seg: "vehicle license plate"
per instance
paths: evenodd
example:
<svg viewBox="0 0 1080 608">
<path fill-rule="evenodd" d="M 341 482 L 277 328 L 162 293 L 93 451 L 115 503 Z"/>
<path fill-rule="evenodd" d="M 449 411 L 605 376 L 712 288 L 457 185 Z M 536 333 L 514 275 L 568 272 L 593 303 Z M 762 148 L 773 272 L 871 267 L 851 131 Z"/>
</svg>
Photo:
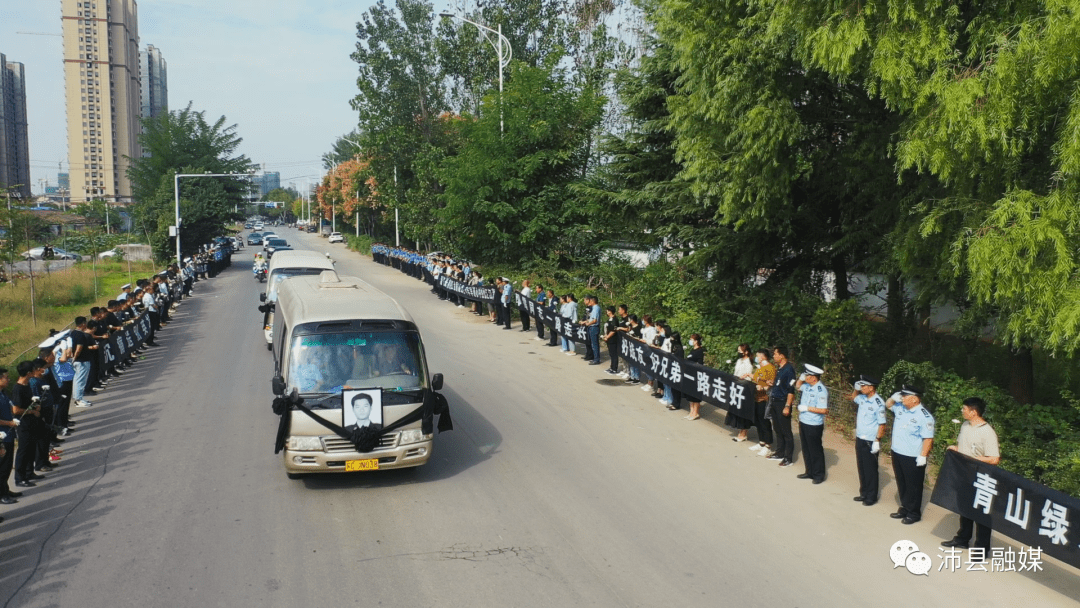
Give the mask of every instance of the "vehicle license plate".
<svg viewBox="0 0 1080 608">
<path fill-rule="evenodd" d="M 346 461 L 345 466 L 345 471 L 348 472 L 368 470 L 378 470 L 378 459 L 365 459 L 363 460 L 356 460 Z"/>
</svg>

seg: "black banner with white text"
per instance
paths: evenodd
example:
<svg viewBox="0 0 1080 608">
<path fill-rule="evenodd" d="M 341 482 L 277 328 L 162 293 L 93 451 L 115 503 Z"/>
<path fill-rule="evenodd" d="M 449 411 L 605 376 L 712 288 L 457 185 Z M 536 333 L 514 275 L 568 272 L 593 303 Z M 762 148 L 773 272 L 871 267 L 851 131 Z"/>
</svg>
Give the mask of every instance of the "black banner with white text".
<svg viewBox="0 0 1080 608">
<path fill-rule="evenodd" d="M 151 327 L 150 314 L 144 313 L 132 323 L 123 327 L 120 331 L 113 333 L 103 345 L 103 361 L 106 366 L 111 368 L 128 356 L 130 352 L 142 346 L 149 334 Z"/>
<path fill-rule="evenodd" d="M 930 502 L 991 528 L 994 532 L 1005 535 L 1031 547 L 1039 547 L 1043 553 L 1080 568 L 1080 500 L 997 467 L 963 455 L 955 451 L 946 451 Z"/>
</svg>

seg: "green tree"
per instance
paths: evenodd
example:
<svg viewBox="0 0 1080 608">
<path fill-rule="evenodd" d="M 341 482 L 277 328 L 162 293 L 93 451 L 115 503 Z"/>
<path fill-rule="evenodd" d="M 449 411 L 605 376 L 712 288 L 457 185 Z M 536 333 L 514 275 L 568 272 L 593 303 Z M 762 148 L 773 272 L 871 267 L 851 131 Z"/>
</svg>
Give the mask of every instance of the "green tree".
<svg viewBox="0 0 1080 608">
<path fill-rule="evenodd" d="M 175 223 L 174 176 L 179 173 L 248 173 L 255 167 L 246 156 L 235 153 L 242 140 L 236 133 L 236 125 L 227 126 L 224 115 L 211 124 L 205 118 L 205 112 L 193 111 L 190 103 L 182 110 L 171 111 L 154 118 L 144 119 L 140 142 L 149 156 L 132 159 L 128 173 L 137 203 L 133 214 L 137 226 L 149 236 L 155 255 L 160 259 L 166 259 L 173 255 L 175 244 L 168 234 L 168 227 Z M 214 236 L 219 236 L 226 225 L 241 215 L 233 211 L 244 205 L 248 184 L 243 178 L 183 178 L 180 183 L 181 207 L 181 243 L 184 253 L 191 253 Z"/>
<path fill-rule="evenodd" d="M 406 191 L 414 182 L 412 171 L 413 159 L 422 145 L 431 143 L 435 135 L 438 117 L 445 111 L 443 84 L 435 49 L 433 25 L 434 16 L 431 4 L 420 0 L 397 0 L 393 9 L 381 0 L 364 14 L 357 26 L 357 45 L 352 57 L 359 67 L 358 94 L 351 102 L 358 115 L 359 126 L 353 142 L 339 141 L 341 154 L 347 151 L 350 158 L 359 151 L 372 162 L 372 170 L 378 183 L 389 184 L 397 180 Z M 392 206 L 394 201 L 384 201 L 383 205 Z"/>
<path fill-rule="evenodd" d="M 1076 274 L 1080 233 L 1076 200 L 1080 162 L 1080 100 L 1075 93 L 1080 82 L 1080 68 L 1075 61 L 1080 45 L 1080 4 L 1074 0 L 1037 0 L 1014 3 L 904 3 L 883 1 L 855 4 L 773 3 L 773 29 L 781 36 L 799 31 L 798 51 L 807 67 L 818 67 L 841 79 L 855 81 L 904 115 L 895 146 L 896 169 L 928 173 L 940 183 L 941 195 L 923 199 L 916 210 L 921 236 L 946 241 L 950 255 L 939 257 L 939 275 L 950 270 L 976 308 L 992 310 L 999 319 L 1000 339 L 1014 348 L 1013 393 L 1021 402 L 1029 402 L 1033 392 L 1031 348 L 1040 345 L 1059 353 L 1075 353 L 1080 344 L 1080 306 L 1072 296 L 1080 287 Z"/>
<path fill-rule="evenodd" d="M 590 230 L 590 219 L 583 204 L 570 191 L 570 184 L 582 178 L 587 161 L 587 141 L 603 112 L 603 99 L 590 90 L 574 90 L 564 70 L 556 67 L 559 57 L 551 56 L 546 65 L 534 68 L 518 62 L 511 63 L 511 77 L 503 95 L 505 133 L 501 133 L 497 94 L 485 98 L 480 118 L 463 120 L 461 149 L 443 161 L 444 207 L 438 213 L 441 242 L 479 261 L 519 261 L 556 254 L 570 256 L 579 254 L 584 234 Z"/>
<path fill-rule="evenodd" d="M 296 193 L 290 189 L 280 188 L 275 188 L 266 194 L 262 199 L 263 201 L 282 202 L 291 206 L 292 201 L 296 199 Z"/>
</svg>

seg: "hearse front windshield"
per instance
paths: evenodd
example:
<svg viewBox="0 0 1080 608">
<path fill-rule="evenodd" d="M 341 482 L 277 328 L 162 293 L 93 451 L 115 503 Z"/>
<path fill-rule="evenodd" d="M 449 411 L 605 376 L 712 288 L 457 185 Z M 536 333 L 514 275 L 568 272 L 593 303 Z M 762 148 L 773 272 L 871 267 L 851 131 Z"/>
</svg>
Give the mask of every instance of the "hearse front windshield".
<svg viewBox="0 0 1080 608">
<path fill-rule="evenodd" d="M 375 332 L 349 331 L 350 332 L 302 334 L 294 336 L 290 349 L 288 369 L 288 390 L 297 389 L 300 394 L 340 394 L 345 386 L 352 388 L 381 388 L 385 391 L 413 392 L 428 388 L 426 370 L 423 365 L 419 333 L 406 331 L 379 331 Z"/>
</svg>

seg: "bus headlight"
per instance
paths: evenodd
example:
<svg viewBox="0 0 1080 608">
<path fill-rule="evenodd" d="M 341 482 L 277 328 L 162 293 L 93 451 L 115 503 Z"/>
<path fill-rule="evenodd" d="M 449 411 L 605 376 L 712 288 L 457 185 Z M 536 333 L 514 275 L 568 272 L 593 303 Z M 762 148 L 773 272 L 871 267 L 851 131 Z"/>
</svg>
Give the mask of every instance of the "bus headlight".
<svg viewBox="0 0 1080 608">
<path fill-rule="evenodd" d="M 288 449 L 291 451 L 322 451 L 322 443 L 320 437 L 316 436 L 293 436 L 288 438 Z"/>
<path fill-rule="evenodd" d="M 400 432 L 399 445 L 404 445 L 417 443 L 431 439 L 433 435 L 426 435 L 419 429 L 411 429 Z"/>
</svg>

